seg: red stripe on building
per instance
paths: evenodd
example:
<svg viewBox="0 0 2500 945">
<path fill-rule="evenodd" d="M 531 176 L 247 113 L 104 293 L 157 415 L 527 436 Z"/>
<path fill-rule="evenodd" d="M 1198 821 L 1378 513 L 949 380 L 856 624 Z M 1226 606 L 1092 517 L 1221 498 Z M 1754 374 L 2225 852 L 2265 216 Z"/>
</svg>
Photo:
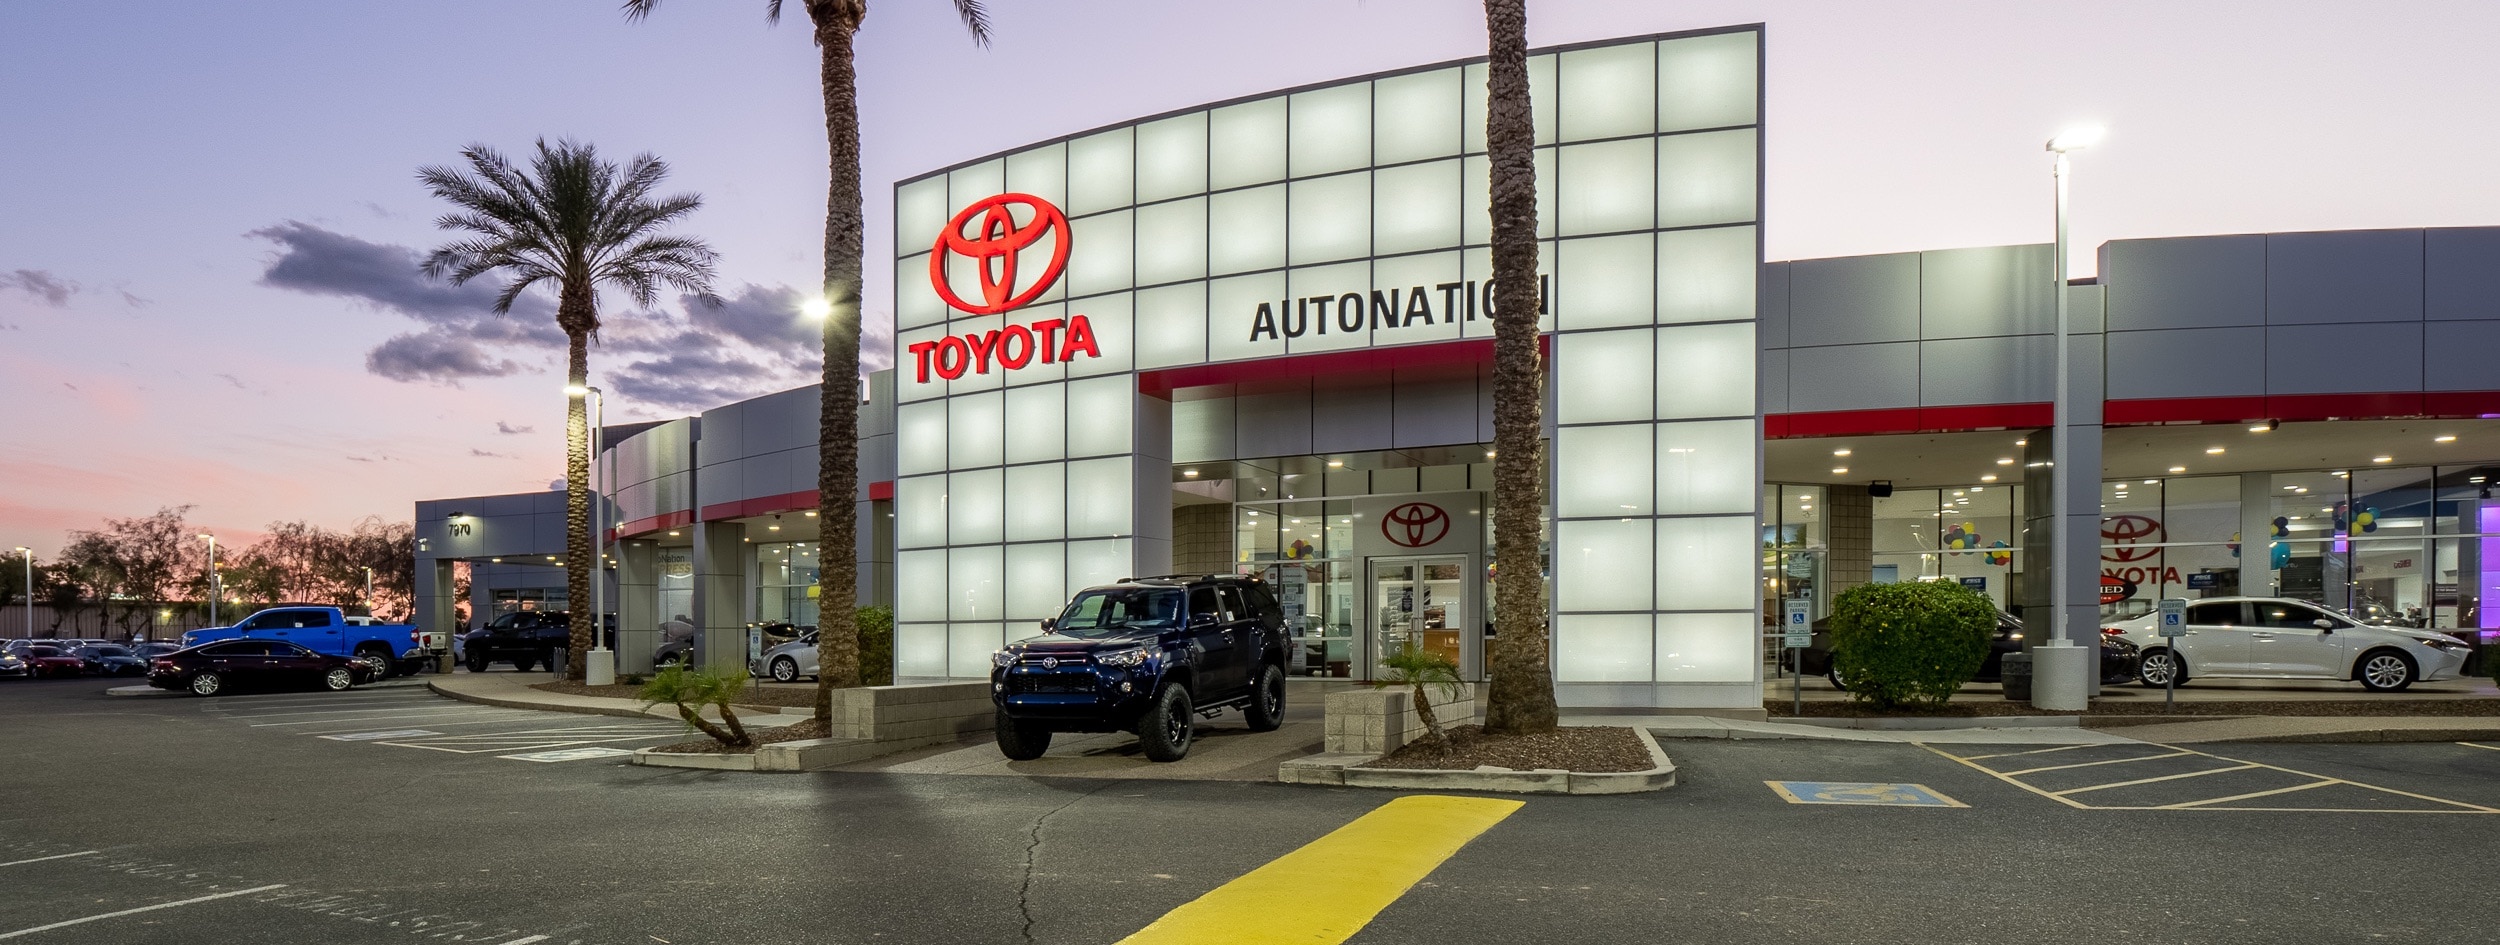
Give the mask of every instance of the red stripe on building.
<svg viewBox="0 0 2500 945">
<path fill-rule="evenodd" d="M 679 510 L 637 520 L 621 523 L 607 531 L 605 541 L 612 541 L 689 525 L 695 520 L 694 512 L 690 510 Z"/>
<path fill-rule="evenodd" d="M 801 511 L 816 511 L 820 506 L 818 490 L 807 490 L 715 504 L 703 507 L 700 519 L 704 521 L 715 521 Z M 872 501 L 891 501 L 894 496 L 894 483 L 891 479 L 866 483 L 867 498 Z"/>
<path fill-rule="evenodd" d="M 2300 421 L 2500 417 L 2500 391 L 2404 392 L 2112 400 L 2103 404 L 2104 425 L 2115 427 L 2166 424 L 2207 424 Z M 1959 432 L 2047 427 L 2052 424 L 2052 406 L 2048 402 L 1773 414 L 1764 416 L 1765 439 Z"/>
</svg>

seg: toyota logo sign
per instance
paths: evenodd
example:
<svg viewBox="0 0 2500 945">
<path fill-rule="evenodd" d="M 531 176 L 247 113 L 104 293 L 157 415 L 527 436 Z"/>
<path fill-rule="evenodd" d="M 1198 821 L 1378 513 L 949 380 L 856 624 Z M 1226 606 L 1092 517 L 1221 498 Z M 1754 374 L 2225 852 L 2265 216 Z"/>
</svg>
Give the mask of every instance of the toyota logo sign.
<svg viewBox="0 0 2500 945">
<path fill-rule="evenodd" d="M 1411 502 L 1396 507 L 1383 517 L 1381 529 L 1385 537 L 1394 544 L 1408 548 L 1421 548 L 1436 543 L 1446 536 L 1450 528 L 1450 516 L 1442 508 L 1423 502 Z"/>
<path fill-rule="evenodd" d="M 2107 517 L 2102 522 L 2101 536 L 2107 546 L 2102 556 L 2104 560 L 2119 562 L 2137 561 L 2153 557 L 2160 551 L 2159 545 L 2166 541 L 2164 528 L 2158 520 L 2138 514 L 2122 514 Z M 2157 547 L 2143 547 L 2139 543 L 2152 545 Z"/>
<path fill-rule="evenodd" d="M 1020 193 L 1005 193 L 977 201 L 957 214 L 940 232 L 930 257 L 930 277 L 937 294 L 953 308 L 975 315 L 999 314 L 1026 305 L 1047 292 L 1060 276 L 1070 255 L 1069 224 L 1062 211 L 1042 198 Z M 956 255 L 972 261 L 978 273 L 978 301 L 967 301 L 952 283 L 947 267 Z M 1045 238 L 1052 240 L 1051 256 L 1038 275 L 1019 289 L 1019 256 Z M 1024 221 L 1017 222 L 1020 207 Z"/>
</svg>

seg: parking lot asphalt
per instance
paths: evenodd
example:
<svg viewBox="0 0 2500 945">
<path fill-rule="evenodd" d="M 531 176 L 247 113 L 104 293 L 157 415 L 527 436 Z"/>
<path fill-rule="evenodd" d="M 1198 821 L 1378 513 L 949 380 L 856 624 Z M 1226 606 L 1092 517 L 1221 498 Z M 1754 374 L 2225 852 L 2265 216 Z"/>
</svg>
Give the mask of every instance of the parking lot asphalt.
<svg viewBox="0 0 2500 945">
<path fill-rule="evenodd" d="M 104 698 L 103 680 L 0 684 L 0 797 L 0 934 L 6 942 L 555 943 L 1001 942 L 1115 943 L 1271 862 L 1310 872 L 1271 885 L 1277 914 L 1295 915 L 1297 877 L 1316 902 L 1348 882 L 1334 859 L 1289 855 L 1378 810 L 1399 793 L 1244 783 L 833 773 L 778 776 L 638 768 L 603 759 L 531 764 L 508 750 L 428 751 L 423 735 L 344 740 L 323 737 L 410 729 L 501 734 L 636 721 L 568 716 L 502 721 L 494 712 L 393 688 L 224 698 Z M 2041 793 L 2075 787 L 2047 772 L 2000 776 L 2050 762 L 1967 757 L 2056 746 L 1675 740 L 1680 786 L 1650 796 L 1534 798 L 1453 850 L 1351 937 L 1353 943 L 1595 942 L 2028 943 L 2490 942 L 2471 886 L 2441 879 L 2478 875 L 2500 819 L 2474 811 L 2439 816 L 2351 807 L 2319 811 L 2082 809 Z M 2232 745 L 2213 756 L 2469 805 L 2500 807 L 2500 750 L 2454 745 Z M 1793 803 L 1766 781 L 1807 782 L 1799 797 L 1882 798 L 1913 784 L 1964 807 Z M 2118 782 L 2134 762 L 2062 770 Z M 2151 783 L 2184 786 L 2225 774 Z"/>
</svg>

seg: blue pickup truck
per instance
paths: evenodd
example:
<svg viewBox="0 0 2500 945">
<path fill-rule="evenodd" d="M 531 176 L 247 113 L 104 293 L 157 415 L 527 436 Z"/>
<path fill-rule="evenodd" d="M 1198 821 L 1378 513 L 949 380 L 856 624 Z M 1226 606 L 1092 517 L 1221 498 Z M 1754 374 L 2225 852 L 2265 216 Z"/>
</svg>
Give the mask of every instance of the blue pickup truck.
<svg viewBox="0 0 2500 945">
<path fill-rule="evenodd" d="M 339 607 L 309 606 L 286 606 L 261 610 L 232 626 L 200 629 L 183 633 L 181 643 L 186 648 L 216 641 L 241 638 L 286 640 L 322 654 L 361 659 L 376 666 L 375 679 L 415 670 L 417 660 L 431 655 L 419 646 L 418 628 L 412 625 L 379 623 L 370 617 L 346 615 Z"/>
</svg>

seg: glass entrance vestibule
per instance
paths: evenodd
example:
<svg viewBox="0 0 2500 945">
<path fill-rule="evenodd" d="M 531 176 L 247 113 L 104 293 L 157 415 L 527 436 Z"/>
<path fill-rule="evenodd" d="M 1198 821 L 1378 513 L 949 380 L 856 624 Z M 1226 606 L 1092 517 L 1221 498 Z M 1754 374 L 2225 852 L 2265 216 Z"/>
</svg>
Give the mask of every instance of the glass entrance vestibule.
<svg viewBox="0 0 2500 945">
<path fill-rule="evenodd" d="M 1446 658 L 1470 681 L 1484 678 L 1484 643 L 1491 596 L 1489 497 L 1482 489 L 1487 471 L 1480 466 L 1381 470 L 1355 484 L 1334 476 L 1339 496 L 1179 506 L 1175 518 L 1176 569 L 1185 573 L 1226 572 L 1257 575 L 1274 588 L 1285 612 L 1292 644 L 1287 655 L 1289 673 L 1356 680 L 1378 678 L 1380 659 L 1408 646 Z M 1295 495 L 1309 486 L 1243 479 L 1189 484 L 1202 494 Z M 1208 535 L 1221 509 L 1223 536 Z"/>
</svg>

